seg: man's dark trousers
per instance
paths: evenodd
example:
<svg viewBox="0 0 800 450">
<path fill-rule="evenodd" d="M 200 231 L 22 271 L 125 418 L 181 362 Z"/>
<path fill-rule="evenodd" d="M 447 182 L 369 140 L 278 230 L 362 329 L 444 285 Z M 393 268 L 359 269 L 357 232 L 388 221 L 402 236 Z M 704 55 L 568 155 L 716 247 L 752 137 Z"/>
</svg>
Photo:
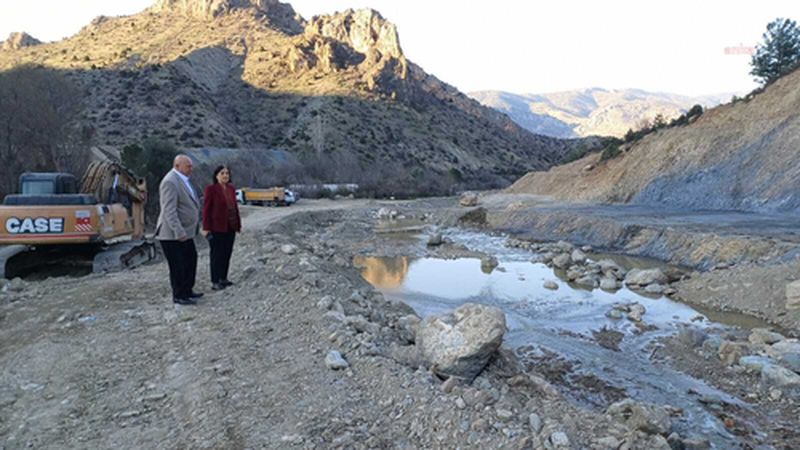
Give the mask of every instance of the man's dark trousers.
<svg viewBox="0 0 800 450">
<path fill-rule="evenodd" d="M 197 252 L 193 238 L 185 241 L 171 240 L 164 240 L 160 241 L 166 258 L 168 262 L 173 298 L 178 299 L 189 299 L 192 293 L 196 278 L 197 260 Z"/>
</svg>

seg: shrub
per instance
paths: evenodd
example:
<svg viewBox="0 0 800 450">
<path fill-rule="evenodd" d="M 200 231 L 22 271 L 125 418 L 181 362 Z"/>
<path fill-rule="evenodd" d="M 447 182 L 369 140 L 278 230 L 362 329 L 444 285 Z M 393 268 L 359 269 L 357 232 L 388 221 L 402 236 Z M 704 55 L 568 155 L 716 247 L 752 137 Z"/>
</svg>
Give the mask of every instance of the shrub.
<svg viewBox="0 0 800 450">
<path fill-rule="evenodd" d="M 604 161 L 615 158 L 621 154 L 621 151 L 618 144 L 612 143 L 605 147 L 601 154 L 600 161 Z"/>
</svg>

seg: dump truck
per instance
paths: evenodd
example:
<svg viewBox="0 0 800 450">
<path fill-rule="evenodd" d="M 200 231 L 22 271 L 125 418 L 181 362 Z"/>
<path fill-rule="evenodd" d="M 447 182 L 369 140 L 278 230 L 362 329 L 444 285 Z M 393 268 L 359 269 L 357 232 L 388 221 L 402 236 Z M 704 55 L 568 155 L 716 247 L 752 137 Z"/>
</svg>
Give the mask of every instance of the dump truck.
<svg viewBox="0 0 800 450">
<path fill-rule="evenodd" d="M 236 190 L 237 201 L 241 204 L 251 204 L 265 206 L 288 206 L 296 202 L 296 193 L 282 187 L 273 187 L 264 189 L 244 188 Z"/>
<path fill-rule="evenodd" d="M 90 164 L 80 181 L 70 173 L 23 173 L 19 179 L 19 193 L 6 195 L 0 209 L 0 275 L 9 278 L 20 275 L 39 266 L 51 265 L 60 260 L 73 264 L 82 261 L 91 265 L 93 272 L 113 271 L 135 266 L 155 258 L 156 254 L 155 243 L 144 238 L 145 218 L 144 208 L 147 200 L 146 182 L 116 162 L 108 161 L 97 161 Z"/>
</svg>

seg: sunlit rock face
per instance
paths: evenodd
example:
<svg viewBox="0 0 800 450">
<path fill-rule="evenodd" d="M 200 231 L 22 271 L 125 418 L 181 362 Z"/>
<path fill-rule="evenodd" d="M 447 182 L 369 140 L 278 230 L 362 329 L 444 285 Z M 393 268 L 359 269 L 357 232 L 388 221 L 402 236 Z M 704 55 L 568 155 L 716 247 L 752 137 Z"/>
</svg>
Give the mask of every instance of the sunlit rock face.
<svg viewBox="0 0 800 450">
<path fill-rule="evenodd" d="M 282 4 L 277 0 L 157 0 L 152 9 L 155 12 L 175 12 L 200 18 L 211 18 L 219 16 L 228 12 L 236 8 L 244 8 L 253 7 L 265 11 Z"/>
</svg>

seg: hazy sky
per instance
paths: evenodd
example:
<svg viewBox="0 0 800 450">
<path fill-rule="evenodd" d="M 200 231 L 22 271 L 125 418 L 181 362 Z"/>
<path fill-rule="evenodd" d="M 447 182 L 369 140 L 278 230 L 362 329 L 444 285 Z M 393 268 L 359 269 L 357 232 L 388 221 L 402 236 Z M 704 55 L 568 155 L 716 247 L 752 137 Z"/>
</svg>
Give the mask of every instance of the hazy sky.
<svg viewBox="0 0 800 450">
<path fill-rule="evenodd" d="M 749 55 L 726 53 L 726 48 L 756 45 L 769 22 L 779 16 L 800 20 L 800 0 L 729 1 L 671 0 L 667 2 L 566 0 L 542 2 L 515 0 L 474 1 L 459 0 L 297 0 L 290 2 L 304 18 L 350 8 L 372 7 L 397 25 L 402 46 L 408 58 L 439 78 L 465 91 L 493 89 L 522 93 L 537 93 L 588 87 L 623 88 L 629 87 L 691 95 L 750 90 L 755 86 L 749 74 Z M 73 34 L 97 15 L 123 15 L 139 12 L 155 0 L 0 0 L 0 37 L 14 31 L 25 31 L 42 40 L 56 40 Z"/>
</svg>

